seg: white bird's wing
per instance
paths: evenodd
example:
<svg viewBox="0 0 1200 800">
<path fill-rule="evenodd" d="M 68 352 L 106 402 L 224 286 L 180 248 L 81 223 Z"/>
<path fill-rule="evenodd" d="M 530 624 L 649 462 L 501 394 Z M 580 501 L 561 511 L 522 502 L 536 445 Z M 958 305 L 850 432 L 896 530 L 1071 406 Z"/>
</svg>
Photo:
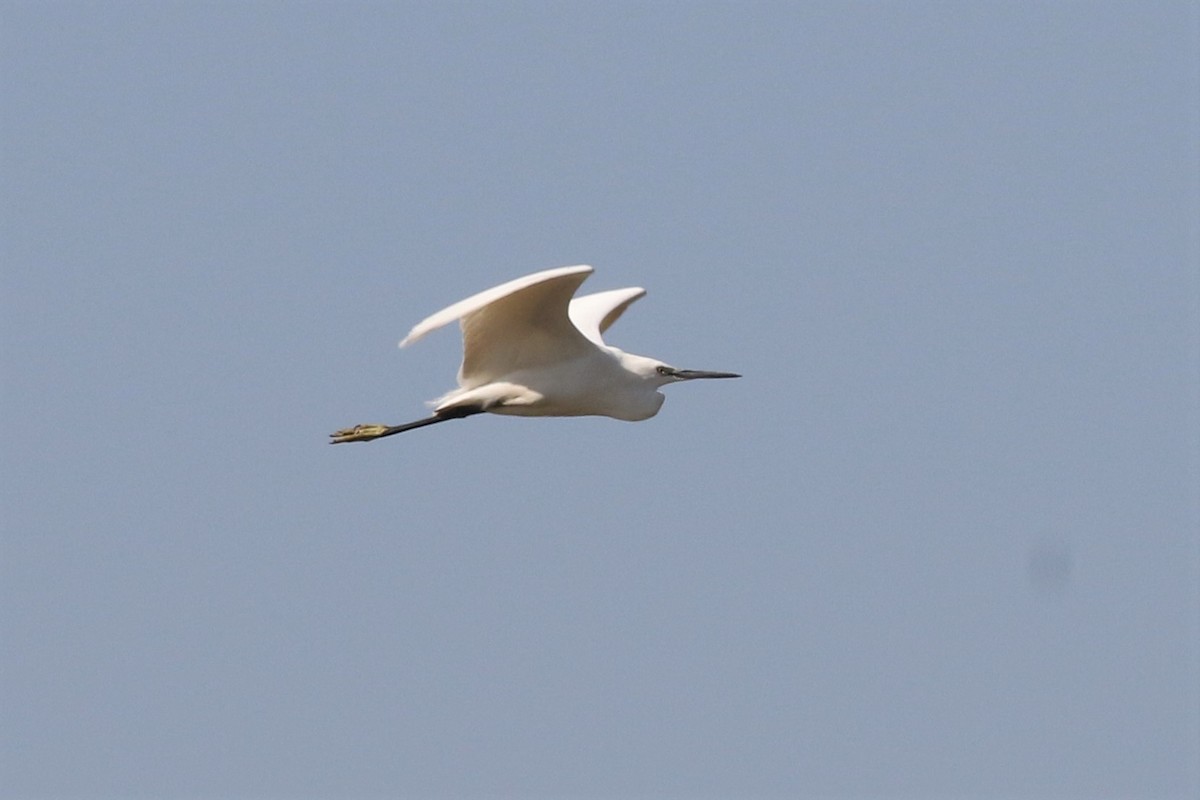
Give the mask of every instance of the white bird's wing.
<svg viewBox="0 0 1200 800">
<path fill-rule="evenodd" d="M 646 290 L 639 287 L 630 287 L 591 294 L 575 298 L 569 304 L 569 317 L 581 333 L 598 346 L 604 346 L 602 335 L 624 312 L 633 302 L 646 294 Z"/>
<path fill-rule="evenodd" d="M 459 372 L 459 384 L 467 389 L 495 381 L 517 370 L 546 366 L 586 354 L 594 348 L 568 317 L 568 304 L 577 289 L 592 271 L 591 266 L 574 266 L 546 270 L 516 279 L 464 299 L 432 315 L 416 325 L 400 343 L 402 347 L 455 320 L 460 320 L 464 343 L 464 357 Z"/>
</svg>

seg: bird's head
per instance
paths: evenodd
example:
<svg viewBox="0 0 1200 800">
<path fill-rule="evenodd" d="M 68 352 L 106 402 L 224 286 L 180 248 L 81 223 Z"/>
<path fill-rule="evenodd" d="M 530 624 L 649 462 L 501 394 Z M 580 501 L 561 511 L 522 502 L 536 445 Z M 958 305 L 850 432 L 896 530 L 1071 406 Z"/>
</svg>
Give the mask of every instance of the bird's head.
<svg viewBox="0 0 1200 800">
<path fill-rule="evenodd" d="M 740 374 L 725 372 L 684 369 L 679 369 L 660 361 L 645 357 L 622 354 L 626 368 L 633 372 L 656 388 L 672 383 L 697 379 L 734 378 L 740 378 Z"/>
</svg>

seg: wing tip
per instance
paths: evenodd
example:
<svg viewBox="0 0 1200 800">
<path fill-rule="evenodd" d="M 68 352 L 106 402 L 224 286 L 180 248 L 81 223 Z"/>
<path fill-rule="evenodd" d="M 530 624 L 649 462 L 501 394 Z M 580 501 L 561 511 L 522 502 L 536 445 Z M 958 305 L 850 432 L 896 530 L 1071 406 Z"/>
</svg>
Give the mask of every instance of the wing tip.
<svg viewBox="0 0 1200 800">
<path fill-rule="evenodd" d="M 417 332 L 415 329 L 398 342 L 398 348 L 404 348 L 423 337 L 425 332 Z"/>
</svg>

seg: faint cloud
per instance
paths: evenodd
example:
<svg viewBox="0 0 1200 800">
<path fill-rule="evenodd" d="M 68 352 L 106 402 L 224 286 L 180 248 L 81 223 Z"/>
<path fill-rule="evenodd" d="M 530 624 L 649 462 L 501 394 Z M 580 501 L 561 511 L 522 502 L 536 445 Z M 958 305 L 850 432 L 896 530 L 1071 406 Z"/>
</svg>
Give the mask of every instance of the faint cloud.
<svg viewBox="0 0 1200 800">
<path fill-rule="evenodd" d="M 1070 588 L 1074 560 L 1071 547 L 1066 541 L 1057 541 L 1045 541 L 1031 545 L 1027 552 L 1027 575 L 1032 590 L 1045 600 L 1061 600 Z"/>
</svg>

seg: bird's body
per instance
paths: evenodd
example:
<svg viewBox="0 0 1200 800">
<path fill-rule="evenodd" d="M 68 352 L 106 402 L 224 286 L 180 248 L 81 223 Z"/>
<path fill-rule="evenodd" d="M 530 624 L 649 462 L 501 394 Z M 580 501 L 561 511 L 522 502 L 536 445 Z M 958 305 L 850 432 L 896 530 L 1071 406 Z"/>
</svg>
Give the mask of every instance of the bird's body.
<svg viewBox="0 0 1200 800">
<path fill-rule="evenodd" d="M 605 344 L 601 335 L 645 290 L 637 287 L 607 291 L 573 298 L 575 292 L 593 269 L 584 265 L 540 271 L 479 293 L 439 311 L 417 324 L 400 344 L 402 348 L 450 322 L 461 322 L 465 352 L 458 376 L 459 386 L 434 402 L 434 415 L 402 426 L 360 425 L 333 433 L 333 443 L 368 440 L 447 420 L 484 412 L 524 416 L 605 416 L 628 421 L 644 420 L 657 414 L 665 398 L 658 389 L 668 383 L 697 378 L 739 377 L 731 373 L 678 370 L 652 358 L 630 354 Z"/>
<path fill-rule="evenodd" d="M 605 416 L 628 421 L 644 420 L 655 415 L 665 399 L 661 393 L 647 386 L 641 378 L 629 372 L 622 357 L 629 357 L 614 348 L 607 348 L 555 364 L 552 371 L 534 368 L 515 371 L 502 380 L 490 382 L 478 387 L 453 390 L 438 400 L 435 412 L 461 406 L 483 405 L 483 409 L 493 413 L 523 416 Z"/>
</svg>

